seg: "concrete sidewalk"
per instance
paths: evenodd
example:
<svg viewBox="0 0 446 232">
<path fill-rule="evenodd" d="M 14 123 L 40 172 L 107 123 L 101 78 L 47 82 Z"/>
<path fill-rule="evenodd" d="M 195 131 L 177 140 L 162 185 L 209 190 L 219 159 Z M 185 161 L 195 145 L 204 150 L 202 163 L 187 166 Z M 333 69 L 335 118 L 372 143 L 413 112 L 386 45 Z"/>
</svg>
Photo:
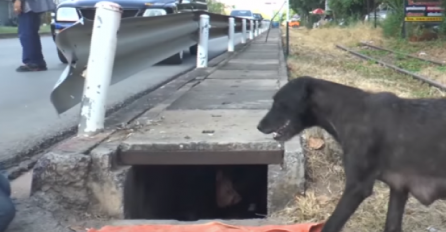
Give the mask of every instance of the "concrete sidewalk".
<svg viewBox="0 0 446 232">
<path fill-rule="evenodd" d="M 162 95 L 155 92 L 151 99 L 160 103 L 135 119 L 131 124 L 120 129 L 114 129 L 89 139 L 79 139 L 61 144 L 37 162 L 33 175 L 33 194 L 41 206 L 52 211 L 69 210 L 96 213 L 117 219 L 124 218 L 124 192 L 130 185 L 125 180 L 127 175 L 132 175 L 132 165 L 174 165 L 178 164 L 209 165 L 244 164 L 259 164 L 268 165 L 268 215 L 282 208 L 304 190 L 304 160 L 303 151 L 299 139 L 282 144 L 256 130 L 257 124 L 271 106 L 273 95 L 279 87 L 287 82 L 286 67 L 281 46 L 280 33 L 277 29 L 271 31 L 267 42 L 265 43 L 266 32 L 213 67 L 192 71 L 180 84 L 165 85 L 166 89 L 176 89 L 173 94 L 161 101 Z M 133 199 L 137 205 L 141 199 Z"/>
<path fill-rule="evenodd" d="M 266 34 L 257 38 L 252 44 L 206 77 L 197 79 L 180 89 L 177 94 L 163 104 L 164 109 L 156 108 L 147 112 L 138 120 L 140 125 L 144 125 L 150 130 L 134 133 L 122 143 L 122 148 L 120 152 L 120 161 L 127 165 L 149 164 L 281 164 L 283 155 L 283 147 L 270 136 L 266 136 L 256 130 L 258 123 L 272 105 L 272 97 L 279 87 L 279 45 L 277 39 L 278 32 L 273 31 L 268 43 L 264 42 Z M 176 151 L 182 152 L 180 157 Z"/>
</svg>

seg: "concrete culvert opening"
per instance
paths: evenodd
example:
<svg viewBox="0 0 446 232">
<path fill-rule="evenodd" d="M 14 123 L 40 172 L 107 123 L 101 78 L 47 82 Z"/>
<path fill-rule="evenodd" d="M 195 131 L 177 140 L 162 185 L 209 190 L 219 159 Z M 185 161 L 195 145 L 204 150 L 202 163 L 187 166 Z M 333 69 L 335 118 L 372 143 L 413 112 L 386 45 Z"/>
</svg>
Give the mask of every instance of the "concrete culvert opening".
<svg viewBox="0 0 446 232">
<path fill-rule="evenodd" d="M 142 165 L 132 167 L 126 177 L 124 189 L 124 211 L 126 219 L 171 220 L 188 221 L 218 219 L 224 219 L 228 220 L 262 218 L 267 216 L 267 165 Z"/>
</svg>

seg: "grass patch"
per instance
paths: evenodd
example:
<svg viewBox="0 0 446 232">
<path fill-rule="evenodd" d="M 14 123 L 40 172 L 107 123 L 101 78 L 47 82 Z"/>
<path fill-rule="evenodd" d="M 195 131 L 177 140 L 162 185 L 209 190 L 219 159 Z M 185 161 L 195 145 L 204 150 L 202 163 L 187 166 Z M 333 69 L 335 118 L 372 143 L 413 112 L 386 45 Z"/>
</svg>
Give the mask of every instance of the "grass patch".
<svg viewBox="0 0 446 232">
<path fill-rule="evenodd" d="M 370 49 L 363 49 L 358 52 L 365 55 L 377 58 L 386 56 L 392 53 L 389 52 L 380 50 Z"/>
<path fill-rule="evenodd" d="M 428 62 L 412 58 L 405 58 L 401 56 L 396 56 L 396 58 L 395 62 L 396 66 L 409 71 L 412 72 L 419 72 L 423 69 L 431 66 L 433 65 Z"/>
<path fill-rule="evenodd" d="M 2 35 L 9 34 L 17 34 L 18 32 L 18 27 L 6 27 L 2 26 L 1 28 L 0 26 L 0 34 L 4 34 Z M 41 26 L 40 31 L 40 33 L 47 33 L 51 32 L 51 29 L 49 25 L 44 25 L 46 26 Z"/>
<path fill-rule="evenodd" d="M 372 92 L 387 91 L 394 93 L 401 97 L 413 98 L 424 97 L 445 97 L 446 93 L 422 82 L 367 61 L 355 57 L 335 48 L 335 44 L 354 45 L 361 41 L 372 41 L 378 46 L 385 44 L 387 40 L 380 36 L 379 29 L 374 29 L 365 25 L 359 24 L 353 27 L 344 29 L 336 28 L 329 28 L 310 30 L 291 30 L 290 35 L 290 47 L 291 55 L 288 60 L 288 68 L 292 77 L 307 75 L 343 84 L 361 88 Z M 284 210 L 272 216 L 291 222 L 309 222 L 324 221 L 331 215 L 341 195 L 345 182 L 344 172 L 341 163 L 342 151 L 333 138 L 324 131 L 318 128 L 312 128 L 304 132 L 304 145 L 306 152 L 307 174 L 307 192 L 305 196 L 297 196 L 294 203 Z M 376 182 L 373 195 L 364 201 L 347 224 L 343 232 L 374 232 L 383 230 L 387 209 L 389 190 L 384 183 Z M 404 231 L 419 232 L 425 232 L 428 227 L 434 228 L 440 231 L 445 228 L 446 220 L 446 201 L 438 201 L 429 207 L 424 207 L 411 197 L 407 204 L 403 223 Z M 323 146 L 312 146 L 322 142 Z"/>
<path fill-rule="evenodd" d="M 422 57 L 427 58 L 434 60 L 446 62 L 446 41 L 441 39 L 433 41 L 417 42 L 408 42 L 401 39 L 395 40 L 387 40 L 384 46 L 388 49 L 403 53 L 409 54 Z"/>
<path fill-rule="evenodd" d="M 360 53 L 368 56 L 385 62 L 406 70 L 413 73 L 421 75 L 429 79 L 434 80 L 446 86 L 446 62 L 444 66 L 443 66 L 419 59 L 414 58 L 405 56 L 404 54 L 408 54 L 410 53 L 409 49 L 401 49 L 397 50 L 398 53 L 393 53 L 385 51 L 375 49 L 363 46 L 358 49 Z M 403 48 L 410 48 L 406 44 Z M 446 53 L 446 49 L 444 49 Z"/>
</svg>

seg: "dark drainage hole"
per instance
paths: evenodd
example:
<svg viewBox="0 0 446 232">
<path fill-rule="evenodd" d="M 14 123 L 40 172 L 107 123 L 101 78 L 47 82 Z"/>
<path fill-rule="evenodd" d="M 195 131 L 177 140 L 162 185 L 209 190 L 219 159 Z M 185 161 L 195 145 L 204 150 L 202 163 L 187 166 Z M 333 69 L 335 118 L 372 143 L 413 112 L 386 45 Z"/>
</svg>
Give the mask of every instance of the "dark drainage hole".
<svg viewBox="0 0 446 232">
<path fill-rule="evenodd" d="M 222 219 L 228 220 L 243 219 L 264 218 L 267 213 L 267 165 L 159 165 L 133 166 L 127 175 L 124 186 L 124 210 L 126 219 L 142 219 L 192 221 L 199 220 Z"/>
</svg>

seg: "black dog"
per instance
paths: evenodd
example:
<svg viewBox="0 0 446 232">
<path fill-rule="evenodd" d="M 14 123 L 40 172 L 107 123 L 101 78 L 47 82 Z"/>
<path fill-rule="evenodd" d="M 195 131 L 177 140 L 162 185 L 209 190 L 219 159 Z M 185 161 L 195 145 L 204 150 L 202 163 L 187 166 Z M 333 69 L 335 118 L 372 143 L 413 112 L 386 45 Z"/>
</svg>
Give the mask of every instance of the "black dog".
<svg viewBox="0 0 446 232">
<path fill-rule="evenodd" d="M 346 176 L 346 184 L 343 194 L 334 211 L 321 232 L 339 232 L 346 222 L 355 211 L 362 201 L 372 194 L 375 180 L 379 180 L 390 186 L 390 197 L 384 232 L 400 232 L 404 212 L 409 193 L 424 205 L 428 206 L 437 200 L 446 198 L 446 99 L 403 99 L 389 92 L 371 93 L 359 89 L 309 77 L 299 77 L 289 82 L 275 94 L 272 107 L 258 125 L 258 130 L 266 134 L 275 133 L 274 138 L 279 141 L 287 141 L 307 128 L 318 125 L 332 135 L 341 145 L 344 151 L 343 164 Z"/>
</svg>

